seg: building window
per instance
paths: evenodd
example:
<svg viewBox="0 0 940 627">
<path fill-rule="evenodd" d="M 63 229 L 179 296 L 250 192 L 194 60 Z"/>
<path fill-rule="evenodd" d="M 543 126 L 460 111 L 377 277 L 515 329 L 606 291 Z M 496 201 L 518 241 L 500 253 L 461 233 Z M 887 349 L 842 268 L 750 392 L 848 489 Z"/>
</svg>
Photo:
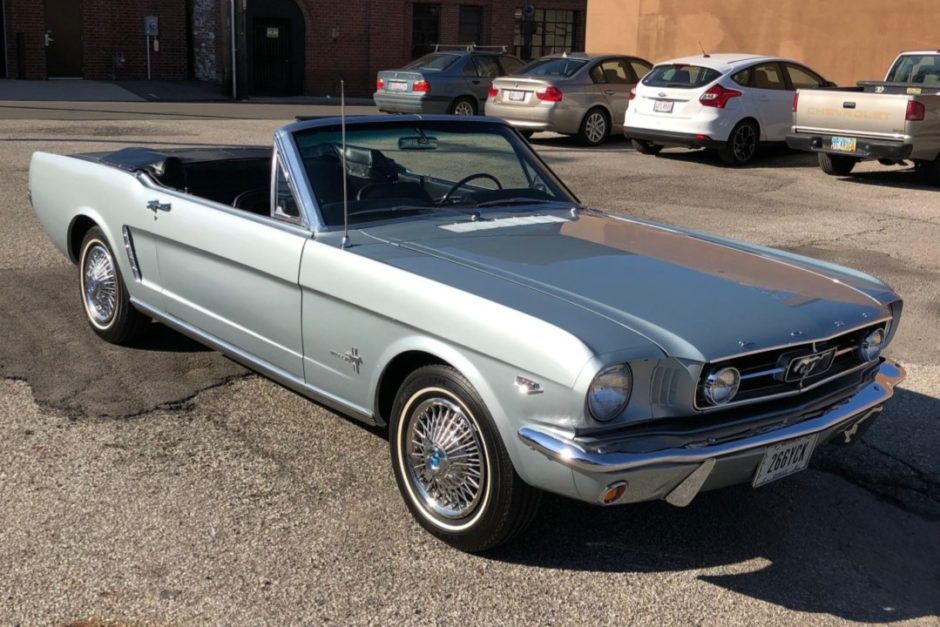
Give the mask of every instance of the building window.
<svg viewBox="0 0 940 627">
<path fill-rule="evenodd" d="M 514 44 L 516 55 L 526 60 L 553 53 L 570 52 L 582 49 L 581 19 L 580 12 L 571 10 L 551 9 L 532 9 L 530 4 L 528 16 L 522 8 L 515 9 Z"/>
<path fill-rule="evenodd" d="M 459 44 L 469 44 L 474 43 L 479 45 L 482 41 L 483 7 L 479 6 L 473 6 L 461 5 L 459 11 Z"/>
<path fill-rule="evenodd" d="M 439 43 L 440 21 L 440 15 L 441 5 L 429 3 L 414 3 L 413 8 L 412 37 L 412 57 L 416 58 L 433 51 L 435 44 Z"/>
</svg>

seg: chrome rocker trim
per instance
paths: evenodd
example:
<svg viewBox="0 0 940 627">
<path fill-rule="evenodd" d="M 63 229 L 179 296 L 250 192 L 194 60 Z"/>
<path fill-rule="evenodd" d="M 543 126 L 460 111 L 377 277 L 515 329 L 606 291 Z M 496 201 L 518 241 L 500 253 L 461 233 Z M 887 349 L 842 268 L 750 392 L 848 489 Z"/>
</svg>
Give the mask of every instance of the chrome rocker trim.
<svg viewBox="0 0 940 627">
<path fill-rule="evenodd" d="M 539 427 L 521 427 L 517 435 L 523 443 L 552 460 L 578 471 L 597 474 L 622 472 L 660 465 L 688 463 L 699 463 L 752 449 L 762 448 L 783 441 L 829 430 L 854 420 L 868 418 L 870 414 L 880 410 L 880 406 L 892 396 L 894 387 L 906 378 L 906 371 L 896 362 L 886 359 L 880 366 L 874 381 L 863 388 L 849 400 L 817 417 L 786 427 L 715 445 L 693 448 L 674 448 L 644 453 L 603 452 L 585 449 L 572 440 Z"/>
</svg>

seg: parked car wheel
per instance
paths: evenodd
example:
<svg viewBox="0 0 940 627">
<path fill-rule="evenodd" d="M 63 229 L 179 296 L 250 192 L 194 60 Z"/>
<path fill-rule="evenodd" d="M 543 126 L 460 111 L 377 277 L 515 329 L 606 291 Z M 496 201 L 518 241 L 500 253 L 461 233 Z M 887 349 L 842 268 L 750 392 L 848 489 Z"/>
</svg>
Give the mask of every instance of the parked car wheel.
<svg viewBox="0 0 940 627">
<path fill-rule="evenodd" d="M 391 459 L 398 486 L 411 513 L 424 528 L 450 545 L 468 552 L 484 551 L 508 540 L 525 529 L 533 519 L 540 501 L 541 492 L 523 482 L 515 471 L 495 426 L 484 404 L 470 383 L 458 372 L 449 366 L 433 365 L 420 368 L 407 377 L 396 395 L 389 433 Z"/>
<path fill-rule="evenodd" d="M 118 265 L 115 260 L 114 255 L 100 227 L 93 227 L 86 234 L 82 244 L 79 260 L 79 271 L 81 295 L 86 318 L 95 333 L 110 343 L 123 344 L 140 338 L 149 328 L 151 321 L 132 306 Z"/>
<path fill-rule="evenodd" d="M 921 161 L 921 166 L 918 168 L 918 172 L 926 184 L 940 187 L 940 155 L 932 161 Z"/>
<path fill-rule="evenodd" d="M 826 174 L 834 176 L 844 176 L 849 174 L 852 170 L 857 162 L 857 160 L 851 157 L 838 155 L 832 155 L 820 152 L 818 155 L 818 160 L 819 166 Z"/>
<path fill-rule="evenodd" d="M 451 104 L 451 112 L 453 115 L 468 116 L 472 116 L 477 114 L 477 104 L 471 97 L 459 97 Z"/>
<path fill-rule="evenodd" d="M 757 153 L 760 134 L 759 128 L 756 123 L 750 120 L 743 120 L 734 127 L 726 143 L 719 151 L 720 158 L 725 164 L 735 166 L 745 165 L 753 161 Z"/>
<path fill-rule="evenodd" d="M 635 151 L 645 155 L 657 155 L 662 150 L 664 146 L 650 142 L 649 141 L 633 139 L 632 141 L 632 145 Z"/>
<path fill-rule="evenodd" d="M 608 114 L 602 108 L 595 108 L 588 111 L 583 119 L 579 130 L 578 137 L 581 143 L 587 146 L 595 146 L 599 145 L 605 141 L 609 133 L 610 125 Z"/>
</svg>

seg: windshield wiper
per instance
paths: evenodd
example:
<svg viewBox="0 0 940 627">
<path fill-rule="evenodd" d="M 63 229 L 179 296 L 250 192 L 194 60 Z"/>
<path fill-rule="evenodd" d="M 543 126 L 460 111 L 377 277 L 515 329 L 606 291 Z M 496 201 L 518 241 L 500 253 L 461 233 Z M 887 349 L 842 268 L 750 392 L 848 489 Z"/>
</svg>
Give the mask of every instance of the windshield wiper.
<svg viewBox="0 0 940 627">
<path fill-rule="evenodd" d="M 475 207 L 479 208 L 507 206 L 514 206 L 528 204 L 567 204 L 561 201 L 545 199 L 540 199 L 525 197 L 512 197 L 514 198 L 500 199 L 476 203 Z"/>
<path fill-rule="evenodd" d="M 393 213 L 409 211 L 435 211 L 436 207 L 425 205 L 397 205 L 395 206 L 377 208 L 361 211 L 350 212 L 348 216 L 350 221 L 354 221 L 357 217 L 385 213 Z"/>
</svg>

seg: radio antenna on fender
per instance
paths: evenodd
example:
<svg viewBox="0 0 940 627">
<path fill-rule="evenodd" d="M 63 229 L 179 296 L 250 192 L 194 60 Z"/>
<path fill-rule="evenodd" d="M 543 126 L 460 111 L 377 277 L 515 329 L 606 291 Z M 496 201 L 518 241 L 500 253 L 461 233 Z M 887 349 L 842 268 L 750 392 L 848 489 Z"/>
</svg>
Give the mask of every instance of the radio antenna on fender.
<svg viewBox="0 0 940 627">
<path fill-rule="evenodd" d="M 348 192 L 347 188 L 346 145 L 345 106 L 344 80 L 340 79 L 341 135 L 341 158 L 342 180 L 343 204 L 344 233 L 342 238 L 341 249 L 349 248 L 351 244 L 348 234 Z"/>
</svg>

